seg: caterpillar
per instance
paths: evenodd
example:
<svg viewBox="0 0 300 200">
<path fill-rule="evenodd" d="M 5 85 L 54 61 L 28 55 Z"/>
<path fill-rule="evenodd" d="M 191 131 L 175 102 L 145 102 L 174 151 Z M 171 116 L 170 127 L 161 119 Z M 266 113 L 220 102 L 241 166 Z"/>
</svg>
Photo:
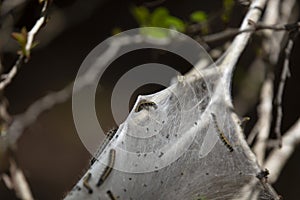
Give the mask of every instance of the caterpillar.
<svg viewBox="0 0 300 200">
<path fill-rule="evenodd" d="M 217 119 L 215 114 L 211 113 L 212 118 L 216 129 L 218 133 L 220 138 L 223 143 L 229 150 L 231 152 L 233 151 L 233 147 L 231 145 L 229 141 L 225 136 L 223 132 L 220 128 L 217 122 Z"/>
<path fill-rule="evenodd" d="M 135 109 L 135 112 L 139 112 L 144 109 L 147 110 L 151 109 L 150 108 L 150 107 L 154 107 L 152 108 L 157 109 L 157 105 L 153 102 L 145 100 L 141 100 L 138 104 Z"/>
<path fill-rule="evenodd" d="M 107 194 L 110 198 L 112 200 L 116 200 L 115 196 L 113 194 L 109 189 L 107 192 Z"/>
<path fill-rule="evenodd" d="M 118 129 L 119 128 L 114 128 L 108 131 L 104 140 L 100 147 L 97 151 L 93 157 L 90 161 L 90 165 L 93 165 L 97 159 L 98 157 L 104 150 L 110 141 L 114 136 Z"/>
<path fill-rule="evenodd" d="M 109 160 L 108 164 L 104 170 L 103 174 L 100 177 L 96 185 L 98 187 L 102 185 L 103 183 L 107 178 L 111 172 L 113 168 L 115 160 L 116 153 L 115 149 L 111 149 L 109 153 Z"/>
<path fill-rule="evenodd" d="M 89 194 L 92 194 L 93 192 L 93 190 L 89 184 L 89 181 L 91 177 L 91 173 L 89 173 L 84 177 L 83 182 L 83 186 L 88 190 Z"/>
</svg>

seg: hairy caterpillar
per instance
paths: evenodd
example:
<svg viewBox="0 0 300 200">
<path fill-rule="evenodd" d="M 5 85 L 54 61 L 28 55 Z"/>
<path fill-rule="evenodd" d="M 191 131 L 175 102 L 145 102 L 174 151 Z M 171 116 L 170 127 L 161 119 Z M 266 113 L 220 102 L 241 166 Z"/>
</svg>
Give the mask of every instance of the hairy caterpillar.
<svg viewBox="0 0 300 200">
<path fill-rule="evenodd" d="M 118 129 L 119 128 L 114 128 L 108 131 L 104 140 L 100 147 L 97 151 L 93 157 L 90 161 L 90 165 L 93 165 L 97 159 L 98 156 L 103 152 L 105 148 L 108 144 L 110 141 L 114 136 Z"/>
<path fill-rule="evenodd" d="M 145 100 L 141 100 L 138 104 L 135 109 L 135 112 L 139 112 L 144 109 L 147 110 L 149 110 L 150 107 L 154 107 L 152 108 L 157 109 L 157 105 L 153 102 Z"/>
<path fill-rule="evenodd" d="M 93 192 L 93 190 L 89 184 L 90 183 L 88 183 L 91 177 L 91 173 L 89 173 L 84 177 L 83 182 L 83 186 L 87 189 L 90 194 L 94 193 Z"/>
<path fill-rule="evenodd" d="M 223 143 L 229 150 L 231 153 L 233 150 L 233 148 L 228 140 L 225 136 L 221 129 L 219 127 L 217 122 L 216 115 L 212 113 L 211 113 L 214 124 L 217 131 L 221 140 Z"/>
<path fill-rule="evenodd" d="M 109 155 L 109 159 L 108 166 L 105 167 L 107 168 L 105 168 L 103 173 L 99 179 L 96 185 L 98 187 L 103 184 L 103 183 L 107 178 L 111 172 L 113 168 L 115 160 L 116 153 L 115 149 L 111 149 Z"/>
</svg>

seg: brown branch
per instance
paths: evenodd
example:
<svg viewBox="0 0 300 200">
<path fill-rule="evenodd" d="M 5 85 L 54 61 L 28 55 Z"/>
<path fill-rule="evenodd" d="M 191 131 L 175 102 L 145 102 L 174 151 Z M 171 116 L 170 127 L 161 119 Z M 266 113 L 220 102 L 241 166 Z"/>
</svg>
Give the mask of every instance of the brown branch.
<svg viewBox="0 0 300 200">
<path fill-rule="evenodd" d="M 4 89 L 5 89 L 6 86 L 10 84 L 12 80 L 16 75 L 18 71 L 24 62 L 27 62 L 29 57 L 30 52 L 33 45 L 33 42 L 36 35 L 46 21 L 47 17 L 46 16 L 46 11 L 48 7 L 48 0 L 44 0 L 40 18 L 37 20 L 35 24 L 32 28 L 27 34 L 26 42 L 25 47 L 25 51 L 21 51 L 19 56 L 13 67 L 11 69 L 7 74 L 3 74 L 1 77 L 2 81 L 0 83 L 0 91 Z M 24 52 L 28 52 L 28 55 L 24 55 L 27 54 Z"/>
<path fill-rule="evenodd" d="M 247 32 L 254 32 L 262 30 L 284 31 L 291 31 L 300 28 L 300 22 L 293 23 L 284 25 L 269 25 L 258 23 L 256 24 L 251 21 L 248 22 L 253 26 L 250 28 L 249 28 L 241 30 L 237 28 L 230 28 L 221 32 L 220 32 L 213 34 L 207 35 L 202 37 L 203 41 L 207 43 L 217 42 L 218 41 L 232 38 L 238 35 L 239 34 Z"/>
</svg>

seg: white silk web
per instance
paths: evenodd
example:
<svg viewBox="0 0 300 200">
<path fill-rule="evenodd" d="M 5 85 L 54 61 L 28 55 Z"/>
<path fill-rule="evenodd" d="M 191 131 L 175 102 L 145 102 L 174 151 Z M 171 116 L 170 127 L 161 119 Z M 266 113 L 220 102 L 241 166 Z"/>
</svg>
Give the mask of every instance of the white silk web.
<svg viewBox="0 0 300 200">
<path fill-rule="evenodd" d="M 256 178 L 260 169 L 244 138 L 238 119 L 233 110 L 230 94 L 230 83 L 232 74 L 223 72 L 214 64 L 203 67 L 194 69 L 186 75 L 178 78 L 171 86 L 155 94 L 143 96 L 139 96 L 135 105 L 125 121 L 105 146 L 101 147 L 92 166 L 65 199 L 128 199 L 132 200 L 149 199 L 173 200 L 178 199 L 248 199 L 256 196 L 260 199 L 279 199 L 269 185 Z M 138 40 L 127 41 L 126 45 L 141 43 L 142 39 L 137 36 Z M 191 52 L 186 49 L 182 52 Z"/>
</svg>

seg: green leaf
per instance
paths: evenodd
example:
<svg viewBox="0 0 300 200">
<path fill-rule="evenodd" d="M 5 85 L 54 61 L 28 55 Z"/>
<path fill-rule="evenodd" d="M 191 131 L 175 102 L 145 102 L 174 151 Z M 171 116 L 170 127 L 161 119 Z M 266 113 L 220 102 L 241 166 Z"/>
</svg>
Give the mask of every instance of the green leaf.
<svg viewBox="0 0 300 200">
<path fill-rule="evenodd" d="M 26 45 L 27 39 L 27 31 L 25 27 L 22 28 L 20 33 L 16 32 L 13 32 L 11 35 L 19 44 L 21 47 Z"/>
<path fill-rule="evenodd" d="M 181 19 L 171 16 L 167 16 L 169 17 L 165 18 L 165 23 L 164 21 L 166 28 L 174 28 L 179 31 L 182 32 L 186 31 L 185 30 L 185 24 Z"/>
<path fill-rule="evenodd" d="M 144 26 L 148 25 L 148 23 L 150 15 L 149 10 L 145 7 L 141 6 L 139 7 L 132 7 L 131 10 L 133 16 L 140 26 Z"/>
<path fill-rule="evenodd" d="M 140 26 L 150 26 L 157 27 L 170 28 L 174 28 L 179 31 L 184 32 L 186 26 L 184 22 L 180 19 L 169 14 L 169 10 L 167 8 L 161 7 L 157 8 L 150 14 L 148 9 L 144 7 L 133 7 L 132 9 L 132 13 L 135 19 L 136 19 Z M 156 31 L 150 31 L 152 36 L 159 38 L 163 37 L 167 36 L 165 35 L 167 34 Z"/>
<path fill-rule="evenodd" d="M 193 12 L 190 16 L 190 20 L 194 22 L 200 23 L 202 22 L 206 22 L 207 20 L 207 14 L 205 12 L 201 11 L 197 11 Z"/>
<path fill-rule="evenodd" d="M 11 34 L 14 39 L 18 42 L 20 46 L 24 45 L 26 42 L 26 37 L 24 37 L 24 35 L 20 33 L 13 32 L 12 34 Z"/>
<path fill-rule="evenodd" d="M 169 18 L 169 12 L 166 8 L 160 7 L 158 8 L 156 8 L 151 15 L 150 20 L 151 20 L 150 25 L 156 27 L 163 27 L 167 26 L 165 24 L 165 20 L 168 16 Z"/>
</svg>

